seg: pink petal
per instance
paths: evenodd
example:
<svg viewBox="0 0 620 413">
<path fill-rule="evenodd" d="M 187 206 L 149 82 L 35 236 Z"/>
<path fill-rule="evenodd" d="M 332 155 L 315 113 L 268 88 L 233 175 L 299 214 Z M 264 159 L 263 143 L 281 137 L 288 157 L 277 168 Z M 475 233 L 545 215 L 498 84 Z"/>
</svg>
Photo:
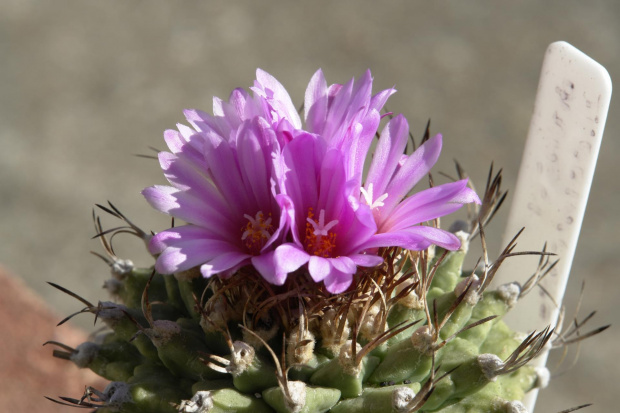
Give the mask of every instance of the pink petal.
<svg viewBox="0 0 620 413">
<path fill-rule="evenodd" d="M 380 113 L 374 109 L 362 115 L 361 112 L 359 118 L 354 120 L 356 127 L 361 127 L 361 131 L 359 131 L 359 136 L 353 139 L 350 146 L 347 151 L 347 173 L 348 177 L 356 179 L 360 188 L 361 184 L 361 179 L 363 172 L 369 149 L 373 141 L 380 122 Z"/>
<path fill-rule="evenodd" d="M 373 109 L 380 112 L 383 107 L 390 96 L 396 92 L 396 89 L 392 88 L 381 91 L 373 96 L 370 103 L 369 109 Z"/>
<path fill-rule="evenodd" d="M 304 103 L 305 113 L 305 123 L 308 131 L 314 133 L 321 133 L 325 123 L 328 108 L 327 83 L 321 70 L 319 69 L 313 76 L 310 81 L 306 90 Z"/>
<path fill-rule="evenodd" d="M 193 144 L 189 144 L 187 140 L 176 130 L 166 130 L 164 133 L 164 139 L 171 152 L 177 155 L 186 157 L 186 158 L 199 167 L 206 170 L 207 166 L 202 151 L 197 149 L 198 143 L 193 141 Z"/>
<path fill-rule="evenodd" d="M 340 214 L 343 207 L 346 201 L 346 194 L 344 190 L 346 182 L 345 167 L 342 154 L 340 151 L 334 149 L 328 151 L 325 155 L 322 163 L 319 178 L 320 186 L 318 199 L 316 203 L 316 215 L 321 209 L 325 209 L 326 213 L 326 223 L 333 219 L 337 219 L 336 216 Z M 332 216 L 327 216 L 331 213 Z"/>
<path fill-rule="evenodd" d="M 172 187 L 156 185 L 143 190 L 142 194 L 150 205 L 161 212 L 174 216 L 186 222 L 200 226 L 207 230 L 212 234 L 221 234 L 220 236 L 232 235 L 236 229 L 228 214 L 228 211 L 220 211 L 212 209 L 209 205 L 204 203 L 203 200 L 194 197 Z"/>
<path fill-rule="evenodd" d="M 219 135 L 223 136 L 223 132 L 217 119 L 203 111 L 195 109 L 187 109 L 183 111 L 183 112 L 186 119 L 195 130 L 199 132 L 213 132 Z"/>
<path fill-rule="evenodd" d="M 322 132 L 322 136 L 328 141 L 330 145 L 335 146 L 339 144 L 341 137 L 334 136 L 335 133 L 345 120 L 354 83 L 354 79 L 351 79 L 347 84 L 338 89 L 330 104 L 325 126 Z"/>
<path fill-rule="evenodd" d="M 349 273 L 344 273 L 339 271 L 335 269 L 333 269 L 325 279 L 324 283 L 328 291 L 333 294 L 338 294 L 344 292 L 351 284 L 353 279 L 353 275 Z"/>
<path fill-rule="evenodd" d="M 342 219 L 340 228 L 344 228 L 338 234 L 337 245 L 339 254 L 349 256 L 365 249 L 359 247 L 377 232 L 377 227 L 373 216 L 368 206 L 364 204 L 360 204 L 357 208 L 351 215 L 347 214 L 341 215 L 341 218 L 350 218 L 348 220 Z"/>
<path fill-rule="evenodd" d="M 354 262 L 350 257 L 346 256 L 339 256 L 341 257 L 333 258 L 329 259 L 330 264 L 337 270 L 344 273 L 349 273 L 351 274 L 356 272 L 357 268 L 356 264 Z"/>
<path fill-rule="evenodd" d="M 315 282 L 319 282 L 324 280 L 330 273 L 333 269 L 331 265 L 329 260 L 325 258 L 312 255 L 309 259 L 308 263 L 308 267 L 309 273 L 312 278 Z"/>
<path fill-rule="evenodd" d="M 365 188 L 368 189 L 369 185 L 373 183 L 373 191 L 375 199 L 385 193 L 386 188 L 398 166 L 407 144 L 409 128 L 406 120 L 402 115 L 398 115 L 387 124 L 381 133 L 379 141 L 375 150 L 365 183 Z"/>
<path fill-rule="evenodd" d="M 230 254 L 230 251 L 236 249 L 235 246 L 226 243 L 202 239 L 204 240 L 183 240 L 175 243 L 175 245 L 166 248 L 157 259 L 155 267 L 157 271 L 163 274 L 169 274 L 174 273 L 192 268 L 222 255 Z"/>
<path fill-rule="evenodd" d="M 249 262 L 250 255 L 238 252 L 228 252 L 217 256 L 205 264 L 201 265 L 200 269 L 202 274 L 205 278 L 209 278 L 214 275 L 221 273 L 241 264 L 247 259 Z"/>
<path fill-rule="evenodd" d="M 196 168 L 184 158 L 180 158 L 167 152 L 160 152 L 158 155 L 161 167 L 168 181 L 178 189 L 186 192 L 190 195 L 200 198 L 206 203 L 217 209 L 227 208 L 224 200 L 221 195 L 213 185 L 209 177 L 202 171 Z"/>
<path fill-rule="evenodd" d="M 293 244 L 288 243 L 279 246 L 275 251 L 274 258 L 274 262 L 277 267 L 288 273 L 292 272 L 298 269 L 303 265 L 307 263 L 310 257 L 304 250 Z"/>
<path fill-rule="evenodd" d="M 373 79 L 370 70 L 366 70 L 362 77 L 355 82 L 355 86 L 352 92 L 352 97 L 349 103 L 350 116 L 351 115 L 362 108 L 368 109 L 370 102 L 372 86 Z"/>
<path fill-rule="evenodd" d="M 468 179 L 445 184 L 430 188 L 415 194 L 401 202 L 394 210 L 391 215 L 381 226 L 379 231 L 382 232 L 401 229 L 438 218 L 452 213 L 461 208 L 463 204 L 472 202 L 481 203 L 478 197 L 472 189 L 467 187 Z"/>
<path fill-rule="evenodd" d="M 274 101 L 269 102 L 278 106 L 273 108 L 282 113 L 287 120 L 297 129 L 302 129 L 301 121 L 294 105 L 288 93 L 281 83 L 277 81 L 275 77 L 260 69 L 257 69 L 256 74 L 256 78 L 263 88 L 264 90 L 272 92 Z"/>
<path fill-rule="evenodd" d="M 251 258 L 252 264 L 265 280 L 274 285 L 283 285 L 286 280 L 288 273 L 278 268 L 274 261 L 274 255 L 275 251 L 271 251 Z"/>
<path fill-rule="evenodd" d="M 235 88 L 231 93 L 229 100 L 229 104 L 234 108 L 235 112 L 235 116 L 241 120 L 245 120 L 246 106 L 251 99 L 247 91 L 241 88 Z"/>
<path fill-rule="evenodd" d="M 250 122 L 245 122 L 239 132 L 237 143 L 237 151 L 239 162 L 241 176 L 245 186 L 245 192 L 252 195 L 258 208 L 270 207 L 272 203 L 272 195 L 270 189 L 271 167 L 271 159 L 265 160 L 264 151 L 269 148 L 264 143 L 260 142 L 257 136 L 261 132 L 256 127 L 257 125 L 252 126 Z M 266 215 L 269 211 L 263 211 Z"/>
<path fill-rule="evenodd" d="M 149 243 L 149 252 L 152 254 L 159 254 L 166 248 L 180 241 L 206 239 L 211 239 L 209 232 L 200 227 L 193 225 L 185 225 L 183 226 L 175 227 L 155 234 L 151 239 Z"/>
<path fill-rule="evenodd" d="M 305 224 L 305 219 L 309 207 L 315 207 L 319 189 L 317 184 L 317 180 L 325 148 L 321 144 L 315 136 L 308 134 L 301 134 L 283 148 L 282 159 L 286 169 L 285 176 L 280 180 L 282 184 L 280 190 L 285 194 L 289 196 L 295 206 L 296 212 L 299 219 L 298 223 L 302 228 Z"/>
<path fill-rule="evenodd" d="M 225 142 L 216 142 L 206 141 L 205 156 L 210 167 L 210 170 L 214 183 L 220 191 L 231 207 L 235 209 L 235 215 L 242 215 L 246 213 L 252 203 L 247 193 L 243 190 L 244 186 L 238 165 L 238 161 L 233 150 L 229 144 Z"/>
<path fill-rule="evenodd" d="M 431 245 L 437 245 L 450 250 L 454 250 L 460 248 L 460 242 L 458 238 L 449 232 L 429 226 L 416 226 L 401 230 L 392 232 L 376 234 L 363 245 L 364 249 L 395 246 L 411 250 L 423 250 L 427 248 Z"/>
<path fill-rule="evenodd" d="M 186 248 L 183 252 L 180 248 L 174 247 L 169 247 L 163 251 L 156 261 L 155 268 L 158 273 L 163 274 L 171 274 L 189 269 L 201 264 L 206 260 L 200 255 L 198 250 L 194 248 Z"/>
<path fill-rule="evenodd" d="M 358 266 L 365 267 L 374 267 L 379 265 L 383 263 L 383 258 L 379 256 L 368 254 L 353 254 L 348 257 Z"/>
<path fill-rule="evenodd" d="M 289 197 L 283 194 L 277 194 L 275 199 L 280 209 L 279 223 L 277 228 L 261 250 L 261 253 L 271 248 L 271 246 L 275 241 L 280 239 L 282 235 L 288 233 L 291 226 L 295 224 L 294 208 Z M 298 241 L 294 235 L 294 242 Z"/>
<path fill-rule="evenodd" d="M 306 252 L 291 244 L 283 244 L 273 251 L 252 258 L 252 262 L 255 267 L 267 281 L 275 285 L 282 285 L 285 281 L 288 274 L 298 269 L 308 262 L 309 256 Z"/>
<path fill-rule="evenodd" d="M 428 173 L 437 160 L 441 150 L 442 142 L 442 138 L 439 134 L 430 139 L 417 149 L 405 162 L 391 179 L 385 191 L 388 195 L 381 210 L 390 212 L 414 186 L 418 182 Z"/>
</svg>

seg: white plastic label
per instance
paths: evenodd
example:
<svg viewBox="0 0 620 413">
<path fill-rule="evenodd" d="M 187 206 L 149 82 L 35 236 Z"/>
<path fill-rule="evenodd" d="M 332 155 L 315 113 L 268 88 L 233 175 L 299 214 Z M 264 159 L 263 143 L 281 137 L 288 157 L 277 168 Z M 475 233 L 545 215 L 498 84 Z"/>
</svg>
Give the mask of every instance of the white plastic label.
<svg viewBox="0 0 620 413">
<path fill-rule="evenodd" d="M 574 255 L 594 172 L 611 96 L 611 80 L 605 68 L 566 42 L 555 42 L 548 47 L 543 64 L 532 118 L 507 224 L 503 239 L 504 246 L 522 227 L 526 228 L 518 239 L 515 251 L 540 250 L 547 241 L 547 251 L 557 253 L 560 261 L 541 283 L 557 303 L 561 304 Z M 555 326 L 560 309 L 537 287 L 519 302 L 504 320 L 514 329 L 526 332 L 535 329 L 539 331 L 547 325 Z M 536 268 L 538 257 L 516 257 L 504 261 L 496 277 L 494 284 L 516 281 L 523 284 Z M 525 404 L 532 413 L 537 395 L 535 391 L 529 393 Z M 547 355 L 543 354 L 531 363 L 543 367 L 546 363 Z"/>
</svg>

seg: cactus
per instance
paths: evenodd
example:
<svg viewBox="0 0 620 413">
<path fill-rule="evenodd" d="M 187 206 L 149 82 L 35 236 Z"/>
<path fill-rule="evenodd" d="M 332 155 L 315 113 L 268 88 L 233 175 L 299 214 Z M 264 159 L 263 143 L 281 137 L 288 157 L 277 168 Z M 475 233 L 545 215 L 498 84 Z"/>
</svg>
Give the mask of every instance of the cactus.
<svg viewBox="0 0 620 413">
<path fill-rule="evenodd" d="M 161 165 L 173 186 L 145 189 L 146 200 L 159 209 L 193 223 L 151 236 L 131 222 L 112 204 L 98 208 L 125 222 L 121 227 L 106 231 L 94 213 L 95 230 L 106 254 L 97 254 L 110 266 L 113 277 L 104 284 L 115 300 L 94 304 L 63 287 L 49 283 L 87 306 L 76 314 L 91 313 L 108 331 L 74 349 L 54 340 L 44 343 L 59 347 L 53 353 L 112 381 L 104 391 L 89 388 L 81 399 L 62 397 L 58 403 L 92 408 L 99 412 L 212 412 L 344 413 L 367 412 L 524 412 L 520 401 L 529 390 L 546 386 L 549 372 L 526 365 L 542 351 L 573 340 L 550 328 L 524 335 L 511 331 L 501 319 L 553 266 L 548 252 L 514 252 L 517 236 L 492 263 L 487 258 L 484 228 L 503 200 L 500 175 L 491 174 L 480 206 L 474 206 L 468 220 L 455 224 L 453 234 L 439 229 L 435 219 L 467 203 L 481 203 L 464 180 L 421 191 L 431 208 L 419 215 L 434 222 L 427 233 L 419 232 L 419 222 L 399 225 L 389 220 L 404 217 L 405 202 L 388 204 L 401 171 L 409 168 L 414 183 L 400 184 L 401 199 L 429 168 L 411 169 L 410 161 L 433 163 L 441 138 L 430 139 L 427 125 L 424 145 L 408 158 L 403 156 L 408 130 L 401 116 L 391 120 L 381 135 L 375 157 L 389 160 L 371 165 L 367 181 L 358 194 L 366 203 L 350 199 L 349 183 L 362 169 L 339 151 L 325 150 L 316 135 L 296 131 L 298 122 L 278 82 L 259 71 L 255 98 L 236 90 L 230 102 L 247 104 L 245 111 L 219 101 L 216 119 L 190 112 L 187 117 L 199 133 L 229 127 L 216 122 L 223 112 L 238 110 L 237 148 L 184 128 L 165 136 L 173 154 L 160 154 Z M 208 226 L 220 203 L 233 196 L 241 205 L 248 200 L 225 189 L 214 165 L 225 158 L 255 164 L 254 177 L 240 166 L 239 184 L 248 184 L 261 208 L 245 215 L 234 236 L 241 240 L 233 249 L 225 238 Z M 542 260 L 525 287 L 512 283 L 491 290 L 489 286 L 503 260 L 518 254 L 539 254 Z M 135 268 L 131 261 L 118 258 L 110 241 L 118 233 L 130 233 L 145 241 L 156 262 L 149 268 Z M 311 114 L 324 109 L 323 118 L 330 118 L 326 91 L 320 71 L 306 97 L 311 132 L 329 134 Z M 297 171 L 321 177 L 321 184 L 301 186 L 287 175 L 300 154 L 317 158 L 318 169 Z M 367 98 L 365 120 L 348 120 L 354 124 L 375 124 L 370 131 L 357 132 L 356 139 L 372 139 L 378 126 L 378 110 L 392 90 Z M 462 269 L 469 243 L 477 235 L 482 241 L 485 261 L 472 272 Z M 369 88 L 369 77 L 341 89 L 354 94 Z M 385 239 L 410 231 L 408 240 L 385 244 Z M 246 148 L 244 133 L 265 135 Z M 321 202 L 323 198 L 337 198 L 343 190 L 349 203 Z M 309 208 L 308 194 L 294 192 L 302 187 L 320 199 Z M 224 210 L 217 228 L 225 230 L 230 222 Z M 360 240 L 351 237 L 345 225 L 356 226 Z M 179 207 L 174 210 L 165 204 L 172 193 Z M 192 202 L 205 207 L 204 215 L 188 207 Z M 193 199 L 201 193 L 212 202 L 203 204 Z M 256 181 L 266 177 L 267 188 L 256 188 Z M 381 169 L 393 167 L 392 175 L 382 178 Z M 373 186 L 387 193 L 373 199 Z M 343 239 L 358 246 L 337 244 Z M 267 105 L 271 110 L 256 116 Z M 200 158 L 197 147 L 207 154 Z M 443 200 L 441 192 L 452 192 Z M 329 210 L 336 203 L 339 212 Z"/>
</svg>

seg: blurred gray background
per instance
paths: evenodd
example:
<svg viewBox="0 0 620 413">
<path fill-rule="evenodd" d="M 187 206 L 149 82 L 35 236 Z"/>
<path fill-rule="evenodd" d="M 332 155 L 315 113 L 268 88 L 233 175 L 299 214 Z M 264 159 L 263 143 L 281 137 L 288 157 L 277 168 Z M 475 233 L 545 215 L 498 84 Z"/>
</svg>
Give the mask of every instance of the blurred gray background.
<svg viewBox="0 0 620 413">
<path fill-rule="evenodd" d="M 323 69 L 329 83 L 344 82 L 370 68 L 375 78 L 375 91 L 395 85 L 398 91 L 386 105 L 391 111 L 405 113 L 416 136 L 420 138 L 428 118 L 432 118 L 432 131 L 444 133 L 444 151 L 436 171 L 454 172 L 452 159 L 456 157 L 482 189 L 491 160 L 504 170 L 505 188 L 514 186 L 532 110 L 543 53 L 550 42 L 566 40 L 607 67 L 614 82 L 620 82 L 620 1 L 612 1 L 373 1 L 258 2 L 70 1 L 1 0 L 0 7 L 0 264 L 25 280 L 62 315 L 77 311 L 82 305 L 48 286 L 45 281 L 55 281 L 93 301 L 107 297 L 100 287 L 109 274 L 105 265 L 88 251 L 101 251 L 90 220 L 93 204 L 111 201 L 144 229 L 158 231 L 167 227 L 169 219 L 151 210 L 140 195 L 141 188 L 164 181 L 156 162 L 132 156 L 151 153 L 148 146 L 164 149 L 163 131 L 183 121 L 182 108 L 200 108 L 210 112 L 212 95 L 226 98 L 234 86 L 250 87 L 257 67 L 267 70 L 283 83 L 297 103 L 301 104 L 306 84 L 318 67 Z M 620 284 L 617 278 L 619 229 L 617 161 L 620 127 L 616 94 L 611 109 L 566 300 L 567 308 L 574 308 L 582 280 L 587 280 L 583 311 L 598 310 L 598 324 L 615 323 L 618 312 L 615 302 Z M 618 370 L 620 327 L 616 327 L 584 344 L 575 367 L 564 373 L 570 362 L 553 371 L 559 376 L 540 397 L 537 412 L 555 412 L 581 403 L 595 402 L 588 412 L 617 411 Z M 117 239 L 118 254 L 145 266 L 151 263 L 136 239 Z M 495 255 L 508 209 L 504 208 L 487 235 Z M 91 330 L 92 316 L 83 316 L 74 322 Z M 110 227 L 118 223 L 106 215 L 103 225 Z"/>
</svg>

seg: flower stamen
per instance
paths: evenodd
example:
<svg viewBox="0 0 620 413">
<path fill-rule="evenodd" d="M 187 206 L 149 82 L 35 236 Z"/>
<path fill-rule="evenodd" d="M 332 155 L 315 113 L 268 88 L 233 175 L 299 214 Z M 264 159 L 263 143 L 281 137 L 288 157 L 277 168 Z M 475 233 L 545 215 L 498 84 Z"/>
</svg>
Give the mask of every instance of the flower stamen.
<svg viewBox="0 0 620 413">
<path fill-rule="evenodd" d="M 373 202 L 373 185 L 374 184 L 370 183 L 367 190 L 363 187 L 360 188 L 363 198 L 365 202 L 372 210 L 384 206 L 384 200 L 387 199 L 388 195 L 389 194 L 385 193 L 379 197 Z"/>
<path fill-rule="evenodd" d="M 325 220 L 325 209 L 320 210 L 318 222 L 314 220 L 314 213 L 312 208 L 309 208 L 306 226 L 305 237 L 305 243 L 306 251 L 314 255 L 326 258 L 331 257 L 332 250 L 335 248 L 335 243 L 337 234 L 330 231 L 340 221 L 336 220 L 329 221 L 326 225 Z"/>
<path fill-rule="evenodd" d="M 251 254 L 258 255 L 268 239 L 270 238 L 273 231 L 271 223 L 272 219 L 270 213 L 266 220 L 262 211 L 257 211 L 255 218 L 245 213 L 244 216 L 249 222 L 241 229 L 244 230 L 241 239 Z"/>
</svg>

